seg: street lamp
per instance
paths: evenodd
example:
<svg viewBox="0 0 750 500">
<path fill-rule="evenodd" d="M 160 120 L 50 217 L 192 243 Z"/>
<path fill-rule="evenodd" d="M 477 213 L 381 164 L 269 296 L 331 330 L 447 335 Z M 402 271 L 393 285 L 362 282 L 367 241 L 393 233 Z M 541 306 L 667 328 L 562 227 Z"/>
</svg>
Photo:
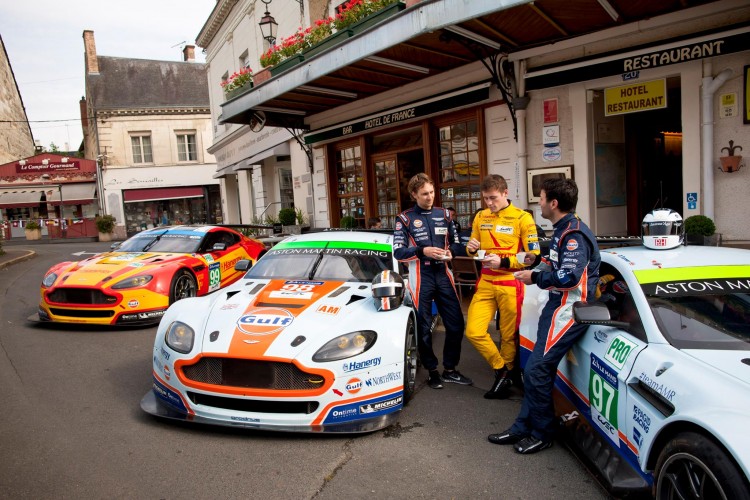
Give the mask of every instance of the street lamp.
<svg viewBox="0 0 750 500">
<path fill-rule="evenodd" d="M 259 24 L 263 38 L 269 43 L 269 46 L 274 46 L 276 39 L 278 25 L 273 17 L 268 10 L 268 6 L 272 0 L 260 0 L 266 5 L 266 9 L 264 15 L 260 20 Z"/>
</svg>

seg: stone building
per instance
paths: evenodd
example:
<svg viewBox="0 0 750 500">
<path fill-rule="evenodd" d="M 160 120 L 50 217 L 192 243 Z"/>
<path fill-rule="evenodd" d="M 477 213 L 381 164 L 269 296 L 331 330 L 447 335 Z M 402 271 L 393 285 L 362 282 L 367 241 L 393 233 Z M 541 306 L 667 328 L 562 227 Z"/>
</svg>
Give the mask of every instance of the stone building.
<svg viewBox="0 0 750 500">
<path fill-rule="evenodd" d="M 0 35 L 0 164 L 20 159 L 33 155 L 35 151 L 33 138 L 21 96 L 15 78 L 7 51 Z"/>
</svg>

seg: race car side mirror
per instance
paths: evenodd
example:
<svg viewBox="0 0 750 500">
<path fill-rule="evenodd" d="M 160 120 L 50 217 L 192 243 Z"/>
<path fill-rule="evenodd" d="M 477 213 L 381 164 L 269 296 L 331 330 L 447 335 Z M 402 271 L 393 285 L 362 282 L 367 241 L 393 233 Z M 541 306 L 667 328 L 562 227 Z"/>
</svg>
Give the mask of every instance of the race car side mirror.
<svg viewBox="0 0 750 500">
<path fill-rule="evenodd" d="M 227 246 L 227 244 L 222 242 L 217 242 L 216 244 L 215 242 L 212 248 L 212 251 L 221 251 L 226 250 Z"/>
<path fill-rule="evenodd" d="M 235 270 L 238 271 L 244 272 L 248 270 L 252 266 L 252 262 L 251 261 L 246 259 L 242 259 L 237 262 L 234 267 Z"/>
<path fill-rule="evenodd" d="M 600 325 L 623 329 L 627 329 L 630 325 L 625 322 L 612 320 L 610 316 L 610 312 L 606 304 L 598 302 L 587 303 L 579 301 L 573 304 L 573 318 L 576 323 L 587 325 Z"/>
</svg>

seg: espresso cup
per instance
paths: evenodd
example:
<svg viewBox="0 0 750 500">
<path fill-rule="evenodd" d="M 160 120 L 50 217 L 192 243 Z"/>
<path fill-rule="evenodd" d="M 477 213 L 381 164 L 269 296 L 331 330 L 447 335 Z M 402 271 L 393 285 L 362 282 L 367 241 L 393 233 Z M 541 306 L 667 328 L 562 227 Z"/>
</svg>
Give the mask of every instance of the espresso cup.
<svg viewBox="0 0 750 500">
<path fill-rule="evenodd" d="M 479 259 L 483 259 L 485 258 L 486 250 L 480 249 L 478 251 L 477 249 L 476 255 Z"/>
<path fill-rule="evenodd" d="M 516 257 L 519 263 L 525 265 L 525 262 L 526 252 L 520 252 L 516 254 Z"/>
</svg>

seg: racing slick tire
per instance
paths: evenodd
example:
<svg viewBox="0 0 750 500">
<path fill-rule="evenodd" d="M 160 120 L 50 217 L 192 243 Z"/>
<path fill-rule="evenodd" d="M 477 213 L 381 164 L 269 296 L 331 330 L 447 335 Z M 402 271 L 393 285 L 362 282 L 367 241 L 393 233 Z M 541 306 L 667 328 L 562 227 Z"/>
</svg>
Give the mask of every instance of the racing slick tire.
<svg viewBox="0 0 750 500">
<path fill-rule="evenodd" d="M 413 318 L 410 318 L 408 322 L 405 337 L 403 391 L 403 401 L 405 405 L 412 397 L 414 393 L 416 385 L 416 375 L 418 368 L 418 355 L 416 329 Z"/>
<path fill-rule="evenodd" d="M 666 444 L 660 454 L 655 468 L 654 495 L 657 500 L 680 498 L 713 499 L 740 499 L 747 500 L 750 496 L 747 481 L 730 456 L 715 442 L 700 434 L 693 432 L 684 432 L 677 435 Z"/>
<path fill-rule="evenodd" d="M 185 298 L 197 296 L 197 283 L 195 278 L 189 271 L 182 269 L 177 272 L 173 277 L 170 288 L 170 305 L 179 300 Z"/>
</svg>

